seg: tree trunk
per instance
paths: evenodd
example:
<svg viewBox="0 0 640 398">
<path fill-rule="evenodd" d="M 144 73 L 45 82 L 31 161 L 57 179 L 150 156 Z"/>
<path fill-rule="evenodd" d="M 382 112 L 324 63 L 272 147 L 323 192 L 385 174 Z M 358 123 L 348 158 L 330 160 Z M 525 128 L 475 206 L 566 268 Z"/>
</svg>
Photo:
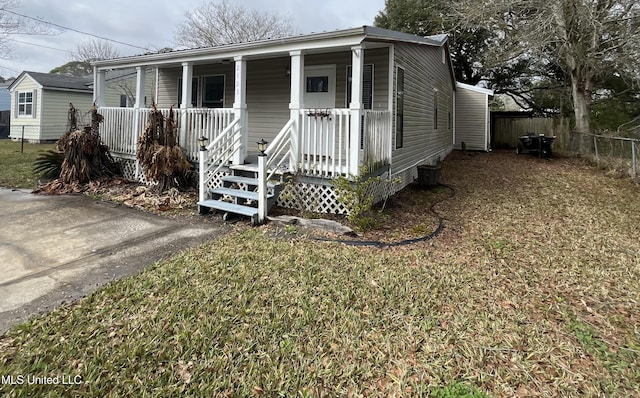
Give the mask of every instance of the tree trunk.
<svg viewBox="0 0 640 398">
<path fill-rule="evenodd" d="M 574 149 L 580 153 L 587 153 L 590 149 L 590 144 L 591 140 L 584 134 L 590 134 L 590 114 L 589 110 L 591 101 L 591 94 L 589 88 L 588 90 L 589 84 L 584 82 L 585 79 L 580 79 L 577 75 L 571 74 L 572 93 L 575 121 L 575 129 L 573 139 L 574 145 Z"/>
</svg>

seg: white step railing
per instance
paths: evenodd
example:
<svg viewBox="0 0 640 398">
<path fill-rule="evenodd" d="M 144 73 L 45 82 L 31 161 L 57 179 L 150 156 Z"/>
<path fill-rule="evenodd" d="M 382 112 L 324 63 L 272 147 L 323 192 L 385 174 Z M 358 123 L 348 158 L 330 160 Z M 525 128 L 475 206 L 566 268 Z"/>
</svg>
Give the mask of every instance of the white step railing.
<svg viewBox="0 0 640 398">
<path fill-rule="evenodd" d="M 265 166 L 268 171 L 267 180 L 272 178 L 275 173 L 279 170 L 295 171 L 296 167 L 297 152 L 296 148 L 297 124 L 295 119 L 290 119 L 267 147 L 265 151 L 267 158 L 265 161 Z"/>
<path fill-rule="evenodd" d="M 234 119 L 204 150 L 199 149 L 199 202 L 205 201 L 209 181 L 215 177 L 222 167 L 229 164 L 233 157 L 241 148 L 242 135 L 241 132 L 240 119 Z"/>
<path fill-rule="evenodd" d="M 289 120 L 267 147 L 263 154 L 258 154 L 258 224 L 263 223 L 266 219 L 268 210 L 267 201 L 267 181 L 279 170 L 287 169 L 289 171 L 295 171 L 295 166 L 297 147 L 296 141 L 297 133 L 297 121 L 295 118 Z"/>
<path fill-rule="evenodd" d="M 176 109 L 177 119 L 176 123 L 178 130 L 182 132 L 180 137 L 181 145 L 187 152 L 187 157 L 191 160 L 197 160 L 199 148 L 197 144 L 199 137 L 203 136 L 207 138 L 209 142 L 213 142 L 221 132 L 227 128 L 235 119 L 234 109 L 230 108 L 190 108 L 186 109 Z M 182 130 L 183 126 L 187 128 Z"/>
</svg>

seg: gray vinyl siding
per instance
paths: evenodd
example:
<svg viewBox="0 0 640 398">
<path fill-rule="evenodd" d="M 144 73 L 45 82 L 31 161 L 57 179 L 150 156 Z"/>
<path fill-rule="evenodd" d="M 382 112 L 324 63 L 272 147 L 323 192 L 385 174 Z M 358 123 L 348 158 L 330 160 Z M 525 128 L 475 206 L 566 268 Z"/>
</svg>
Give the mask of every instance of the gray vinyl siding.
<svg viewBox="0 0 640 398">
<path fill-rule="evenodd" d="M 263 138 L 270 142 L 290 119 L 289 105 L 290 101 L 290 77 L 286 75 L 290 64 L 290 57 L 250 61 L 247 64 L 247 109 L 249 121 L 248 151 L 253 153 L 256 149 L 256 142 Z"/>
<path fill-rule="evenodd" d="M 365 49 L 365 53 L 364 64 L 373 64 L 373 110 L 388 110 L 388 92 L 389 86 L 388 81 L 388 67 L 389 61 L 388 48 L 379 48 L 375 49 Z M 336 53 L 316 54 L 305 56 L 305 66 L 328 65 L 336 65 L 336 108 L 347 108 L 349 104 L 346 103 L 347 97 L 347 67 L 352 65 L 352 60 L 351 52 L 340 52 Z"/>
<path fill-rule="evenodd" d="M 193 77 L 199 78 L 198 103 L 201 104 L 202 88 L 201 90 L 202 77 L 216 75 L 224 75 L 225 79 L 224 108 L 232 108 L 234 99 L 234 63 L 227 64 L 195 65 L 193 69 Z M 168 108 L 173 105 L 174 108 L 179 108 L 178 97 L 178 82 L 182 77 L 182 67 L 176 67 L 174 68 L 165 68 L 159 70 L 158 83 L 158 94 L 157 103 L 159 108 Z M 150 76 L 147 76 L 146 80 L 150 80 Z"/>
<path fill-rule="evenodd" d="M 247 107 L 249 131 L 248 142 L 251 151 L 253 143 L 263 138 L 268 141 L 272 140 L 290 118 L 290 77 L 287 73 L 291 65 L 291 57 L 277 58 L 247 61 Z M 388 48 L 365 50 L 365 63 L 374 65 L 373 109 L 388 109 L 389 82 L 388 77 L 389 52 Z M 306 66 L 325 65 L 336 65 L 336 108 L 346 108 L 347 66 L 351 65 L 351 51 L 305 55 L 304 60 Z M 160 69 L 158 76 L 158 104 L 159 108 L 177 107 L 178 79 L 182 77 L 182 67 Z M 233 108 L 234 96 L 234 62 L 229 64 L 195 65 L 193 73 L 194 77 L 221 74 L 225 74 L 225 96 L 224 107 Z"/>
<path fill-rule="evenodd" d="M 487 139 L 486 135 L 487 129 L 487 111 L 488 107 L 487 98 L 487 94 L 477 92 L 459 87 L 456 92 L 456 148 L 460 148 L 462 142 L 465 142 L 467 150 L 487 150 Z"/>
<path fill-rule="evenodd" d="M 404 43 L 395 44 L 394 59 L 395 65 L 404 68 L 404 83 L 405 87 L 404 108 L 404 125 L 403 144 L 401 148 L 396 148 L 395 135 L 395 112 L 393 118 L 394 139 L 392 157 L 392 172 L 402 172 L 422 163 L 432 163 L 443 157 L 451 151 L 453 143 L 453 132 L 452 125 L 449 121 L 449 114 L 452 110 L 453 104 L 453 83 L 448 64 L 442 62 L 442 48 Z M 437 128 L 434 128 L 434 92 L 437 88 L 438 94 L 438 119 Z M 395 91 L 396 71 L 394 67 L 393 75 Z M 395 110 L 395 94 L 393 98 Z"/>
<path fill-rule="evenodd" d="M 132 75 L 116 79 L 107 81 L 105 85 L 105 106 L 110 107 L 120 107 L 120 95 L 128 95 L 129 99 L 129 107 L 133 107 L 134 105 L 136 91 L 137 77 L 135 73 L 130 74 Z M 146 74 L 145 79 L 145 89 L 146 105 L 142 107 L 150 107 L 152 102 L 155 101 L 155 82 L 156 78 L 155 69 L 149 69 Z"/>
<path fill-rule="evenodd" d="M 68 129 L 68 119 L 69 103 L 72 103 L 75 108 L 79 111 L 79 124 L 83 125 L 90 124 L 90 117 L 89 112 L 93 102 L 91 93 L 85 93 L 51 90 L 43 90 L 41 101 L 42 106 L 41 111 L 42 124 L 40 140 L 57 140 Z"/>
<path fill-rule="evenodd" d="M 389 48 L 379 48 L 377 49 L 365 49 L 365 55 L 364 64 L 373 64 L 373 110 L 390 110 L 389 101 Z"/>
</svg>

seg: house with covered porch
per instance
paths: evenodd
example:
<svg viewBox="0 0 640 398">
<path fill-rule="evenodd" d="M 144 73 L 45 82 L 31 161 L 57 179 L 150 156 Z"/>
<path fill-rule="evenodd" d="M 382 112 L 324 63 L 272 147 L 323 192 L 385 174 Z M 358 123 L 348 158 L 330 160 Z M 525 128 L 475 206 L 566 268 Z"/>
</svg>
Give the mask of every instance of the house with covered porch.
<svg viewBox="0 0 640 398">
<path fill-rule="evenodd" d="M 381 175 L 400 180 L 399 184 L 380 184 L 378 195 L 401 189 L 417 178 L 417 165 L 437 163 L 450 153 L 454 144 L 454 97 L 456 86 L 446 35 L 423 37 L 367 26 L 357 28 L 212 47 L 150 54 L 94 62 L 94 97 L 104 118 L 100 134 L 114 156 L 121 158 L 130 177 L 145 179 L 135 161 L 136 141 L 145 127 L 148 110 L 143 104 L 145 79 L 149 70 L 155 71 L 155 102 L 166 116 L 174 106 L 179 140 L 189 159 L 200 166 L 200 207 L 248 215 L 259 221 L 265 216 L 269 205 L 276 202 L 283 206 L 303 208 L 312 211 L 342 213 L 345 209 L 339 202 L 331 181 L 338 176 Z M 133 108 L 106 107 L 102 101 L 107 70 L 133 68 L 137 69 L 136 100 Z M 278 176 L 289 173 L 295 177 L 288 187 L 289 194 L 277 197 Z M 267 142 L 266 148 L 258 148 L 258 141 Z M 254 202 L 255 210 L 244 209 Z"/>
</svg>

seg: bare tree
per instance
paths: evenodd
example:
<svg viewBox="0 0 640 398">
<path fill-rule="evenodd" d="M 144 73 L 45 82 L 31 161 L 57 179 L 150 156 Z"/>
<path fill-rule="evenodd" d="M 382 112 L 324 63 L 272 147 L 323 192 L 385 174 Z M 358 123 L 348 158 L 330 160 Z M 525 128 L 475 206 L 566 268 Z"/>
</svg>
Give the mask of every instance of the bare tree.
<svg viewBox="0 0 640 398">
<path fill-rule="evenodd" d="M 10 36 L 15 34 L 30 35 L 42 35 L 51 34 L 55 32 L 51 27 L 39 22 L 33 18 L 24 16 L 14 11 L 19 5 L 19 0 L 0 0 L 0 58 L 6 59 L 11 54 Z"/>
<path fill-rule="evenodd" d="M 550 69 L 559 67 L 567 78 L 570 85 L 577 133 L 590 133 L 589 111 L 594 92 L 594 86 L 598 78 L 612 71 L 618 71 L 622 74 L 638 77 L 637 64 L 640 54 L 640 4 L 635 0 L 558 0 L 551 2 L 544 0 L 456 0 L 461 19 L 467 26 L 482 26 L 493 32 L 499 32 L 498 42 L 491 46 L 493 66 L 516 64 L 525 61 Z"/>
<path fill-rule="evenodd" d="M 108 41 L 95 39 L 90 39 L 77 45 L 74 54 L 71 55 L 71 60 L 89 63 L 93 61 L 116 58 L 120 56 L 120 53 Z"/>
<path fill-rule="evenodd" d="M 192 48 L 216 46 L 224 44 L 245 42 L 271 38 L 277 38 L 290 36 L 296 33 L 289 18 L 280 15 L 276 13 L 262 13 L 256 10 L 248 10 L 241 6 L 232 5 L 226 0 L 218 2 L 211 1 L 202 3 L 198 8 L 185 14 L 187 20 L 178 26 L 174 40 L 177 45 Z"/>
</svg>

